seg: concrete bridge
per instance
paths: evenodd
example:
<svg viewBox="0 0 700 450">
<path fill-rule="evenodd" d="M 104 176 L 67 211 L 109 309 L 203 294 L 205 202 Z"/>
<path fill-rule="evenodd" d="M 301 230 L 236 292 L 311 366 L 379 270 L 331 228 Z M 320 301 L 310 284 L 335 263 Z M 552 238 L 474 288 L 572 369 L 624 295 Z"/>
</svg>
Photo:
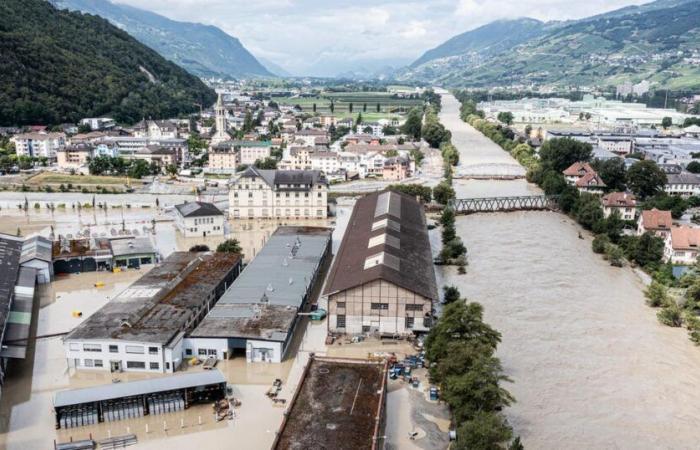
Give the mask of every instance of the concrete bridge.
<svg viewBox="0 0 700 450">
<path fill-rule="evenodd" d="M 454 209 L 456 214 L 467 214 L 491 212 L 504 212 L 524 210 L 558 210 L 558 196 L 548 195 L 532 195 L 530 196 L 492 197 L 480 198 L 453 199 L 450 204 Z"/>
</svg>

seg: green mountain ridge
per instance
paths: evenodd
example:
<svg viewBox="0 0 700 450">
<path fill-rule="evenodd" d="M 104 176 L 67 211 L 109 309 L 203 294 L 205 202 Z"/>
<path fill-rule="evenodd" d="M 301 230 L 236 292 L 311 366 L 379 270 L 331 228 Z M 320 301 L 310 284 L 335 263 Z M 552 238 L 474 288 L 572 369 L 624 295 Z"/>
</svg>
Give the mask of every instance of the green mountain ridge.
<svg viewBox="0 0 700 450">
<path fill-rule="evenodd" d="M 0 5 L 0 125 L 55 124 L 66 122 L 76 122 L 82 117 L 111 116 L 121 123 L 133 123 L 144 117 L 163 118 L 198 111 L 197 104 L 210 105 L 215 101 L 215 93 L 199 79 L 136 40 L 104 19 L 76 12 L 60 11 L 44 0 L 1 0 Z"/>
<path fill-rule="evenodd" d="M 454 48 L 444 56 L 430 59 L 408 68 L 397 76 L 398 80 L 418 81 L 454 87 L 469 86 L 474 87 L 547 85 L 562 86 L 611 86 L 627 80 L 635 82 L 646 79 L 666 88 L 689 89 L 700 87 L 700 67 L 696 61 L 700 47 L 700 1 L 661 0 L 645 5 L 625 8 L 600 15 L 575 21 L 543 24 L 539 33 L 520 41 L 512 39 L 496 52 L 492 52 L 479 41 L 473 41 L 461 51 Z"/>
<path fill-rule="evenodd" d="M 51 0 L 58 8 L 84 12 L 105 18 L 166 58 L 174 62 L 197 76 L 204 77 L 238 78 L 247 77 L 270 77 L 275 76 L 247 50 L 238 39 L 229 35 L 217 27 L 195 23 L 175 21 L 154 13 L 130 6 L 119 4 L 106 0 Z"/>
</svg>

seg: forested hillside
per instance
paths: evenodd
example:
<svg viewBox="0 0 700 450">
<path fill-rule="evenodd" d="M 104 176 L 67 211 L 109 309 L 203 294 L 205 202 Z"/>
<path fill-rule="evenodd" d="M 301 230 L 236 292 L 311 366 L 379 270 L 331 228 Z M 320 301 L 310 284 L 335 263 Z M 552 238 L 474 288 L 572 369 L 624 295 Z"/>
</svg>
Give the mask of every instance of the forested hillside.
<svg viewBox="0 0 700 450">
<path fill-rule="evenodd" d="M 123 123 L 133 123 L 144 117 L 162 118 L 198 110 L 196 103 L 207 105 L 215 102 L 215 93 L 200 80 L 136 40 L 104 19 L 75 12 L 59 11 L 45 0 L 1 0 L 0 5 L 0 125 L 51 124 L 76 121 L 83 117 L 108 115 Z"/>
</svg>

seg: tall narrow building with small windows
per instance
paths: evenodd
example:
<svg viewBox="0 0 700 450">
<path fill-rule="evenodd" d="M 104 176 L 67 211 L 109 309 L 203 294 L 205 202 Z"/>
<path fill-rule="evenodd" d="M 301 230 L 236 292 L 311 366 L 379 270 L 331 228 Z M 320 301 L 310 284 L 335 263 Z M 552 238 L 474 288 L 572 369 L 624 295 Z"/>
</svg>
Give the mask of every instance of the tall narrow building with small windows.
<svg viewBox="0 0 700 450">
<path fill-rule="evenodd" d="M 329 332 L 347 334 L 367 333 L 404 336 L 428 331 L 432 324 L 433 314 L 432 307 L 438 296 L 426 221 L 422 205 L 411 196 L 388 190 L 365 196 L 356 203 L 327 281 L 325 295 L 328 299 L 329 315 L 328 325 Z"/>
<path fill-rule="evenodd" d="M 261 218 L 276 219 L 282 218 L 291 219 L 321 219 L 327 217 L 327 205 L 328 183 L 322 172 L 317 170 L 265 170 L 249 167 L 238 176 L 231 184 L 229 195 L 229 217 L 235 219 L 257 219 Z"/>
<path fill-rule="evenodd" d="M 216 130 L 211 140 L 211 144 L 214 145 L 230 140 L 231 138 L 227 131 L 226 111 L 221 94 L 219 94 L 217 101 L 214 108 L 215 110 L 215 126 Z"/>
</svg>

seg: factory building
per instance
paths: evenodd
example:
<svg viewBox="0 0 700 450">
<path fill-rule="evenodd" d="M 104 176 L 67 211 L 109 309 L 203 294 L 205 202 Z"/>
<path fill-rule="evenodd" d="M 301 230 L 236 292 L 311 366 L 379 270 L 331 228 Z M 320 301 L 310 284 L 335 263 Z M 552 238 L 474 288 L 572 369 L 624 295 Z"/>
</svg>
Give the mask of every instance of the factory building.
<svg viewBox="0 0 700 450">
<path fill-rule="evenodd" d="M 228 359 L 239 353 L 246 356 L 247 362 L 281 362 L 285 357 L 300 320 L 299 313 L 307 311 L 323 281 L 322 275 L 331 259 L 331 231 L 325 228 L 309 227 L 284 227 L 278 228 L 265 245 L 200 324 L 186 337 L 184 346 L 185 357 L 194 356 L 202 358 L 213 356 L 219 359 Z"/>
<path fill-rule="evenodd" d="M 170 373 L 176 370 L 182 362 L 182 345 L 185 334 L 195 328 L 241 272 L 241 256 L 235 254 L 219 253 L 175 252 L 118 295 L 87 319 L 64 338 L 64 348 L 69 368 L 101 370 L 116 372 L 124 371 Z"/>
<path fill-rule="evenodd" d="M 438 298 L 430 244 L 423 207 L 414 197 L 388 190 L 367 195 L 356 202 L 328 279 L 324 295 L 328 296 L 329 332 L 343 334 L 376 333 L 383 335 L 407 335 L 419 332 L 427 332 L 432 324 L 432 305 Z"/>
</svg>

